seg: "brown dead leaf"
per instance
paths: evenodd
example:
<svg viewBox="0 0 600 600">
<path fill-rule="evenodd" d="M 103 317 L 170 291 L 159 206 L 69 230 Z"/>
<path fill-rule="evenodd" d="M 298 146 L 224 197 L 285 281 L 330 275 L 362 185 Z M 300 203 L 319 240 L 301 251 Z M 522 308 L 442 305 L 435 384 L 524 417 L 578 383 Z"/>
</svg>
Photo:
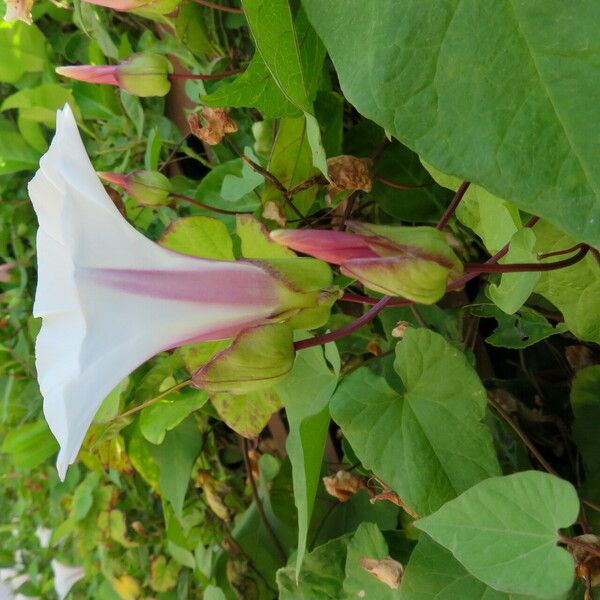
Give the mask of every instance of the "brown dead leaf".
<svg viewBox="0 0 600 600">
<path fill-rule="evenodd" d="M 586 588 L 586 593 L 585 600 L 591 600 L 592 596 L 591 588 L 600 585 L 600 557 L 592 553 L 582 546 L 573 545 L 569 547 L 576 562 L 576 576 L 584 581 Z M 576 536 L 575 540 L 590 545 L 592 549 L 596 548 L 596 551 L 600 551 L 600 537 L 592 534 Z"/>
<path fill-rule="evenodd" d="M 585 368 L 594 364 L 594 359 L 592 351 L 589 347 L 582 345 L 572 345 L 565 347 L 565 356 L 569 364 L 574 371 L 577 372 Z"/>
<path fill-rule="evenodd" d="M 331 476 L 323 477 L 323 481 L 326 491 L 341 502 L 346 502 L 361 489 L 368 489 L 367 483 L 365 479 L 357 476 L 350 472 L 341 470 Z"/>
<path fill-rule="evenodd" d="M 391 332 L 392 337 L 399 338 L 403 338 L 406 331 L 410 326 L 410 323 L 406 321 L 398 321 L 394 327 Z"/>
<path fill-rule="evenodd" d="M 274 201 L 268 201 L 263 207 L 262 216 L 266 219 L 275 221 L 280 227 L 285 227 L 286 223 L 286 218 L 284 213 L 281 208 Z"/>
<path fill-rule="evenodd" d="M 188 123 L 191 133 L 203 141 L 210 145 L 217 145 L 222 141 L 226 134 L 236 132 L 238 128 L 237 124 L 229 117 L 224 108 L 217 108 L 203 107 L 199 116 L 198 113 L 191 113 L 188 118 Z"/>
<path fill-rule="evenodd" d="M 199 471 L 196 477 L 196 487 L 201 487 L 204 491 L 208 505 L 216 516 L 225 522 L 229 522 L 231 518 L 229 508 L 225 505 L 224 500 L 225 496 L 230 492 L 230 488 L 222 482 L 215 479 L 206 471 Z"/>
<path fill-rule="evenodd" d="M 366 558 L 362 558 L 360 562 L 362 568 L 392 589 L 398 589 L 402 580 L 403 572 L 403 565 L 397 561 L 391 558 L 382 559 L 382 560 Z"/>
<path fill-rule="evenodd" d="M 372 160 L 368 158 L 358 158 L 347 154 L 327 159 L 328 175 L 331 182 L 328 188 L 329 195 L 332 196 L 342 191 L 348 191 L 361 190 L 367 192 L 371 191 L 372 183 L 371 170 L 372 164 Z"/>
</svg>

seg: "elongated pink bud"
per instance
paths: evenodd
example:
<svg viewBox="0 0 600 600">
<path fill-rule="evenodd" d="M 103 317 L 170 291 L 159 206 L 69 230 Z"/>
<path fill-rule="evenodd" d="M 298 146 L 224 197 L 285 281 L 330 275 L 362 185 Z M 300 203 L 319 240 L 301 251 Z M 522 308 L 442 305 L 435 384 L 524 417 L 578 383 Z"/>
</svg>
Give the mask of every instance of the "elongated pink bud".
<svg viewBox="0 0 600 600">
<path fill-rule="evenodd" d="M 169 92 L 171 84 L 169 78 L 172 68 L 170 61 L 164 56 L 150 52 L 144 52 L 131 55 L 125 60 L 116 65 L 108 65 L 96 66 L 86 65 L 57 67 L 56 72 L 63 76 L 90 83 L 106 84 L 118 86 L 130 94 L 142 97 L 163 96 Z"/>
<path fill-rule="evenodd" d="M 84 0 L 85 2 L 108 8 L 119 11 L 127 11 L 136 9 L 149 3 L 149 0 Z"/>
<path fill-rule="evenodd" d="M 130 196 L 136 200 L 139 204 L 147 206 L 160 206 L 165 204 L 169 201 L 169 197 L 171 190 L 171 185 L 169 179 L 158 171 L 139 170 L 127 174 L 123 174 L 107 172 L 98 172 L 97 175 L 102 179 L 125 189 Z"/>
<path fill-rule="evenodd" d="M 116 76 L 117 65 L 104 65 L 98 66 L 82 65 L 80 66 L 66 66 L 58 67 L 54 70 L 61 76 L 89 83 L 93 83 L 106 84 L 118 86 L 119 82 Z"/>
<path fill-rule="evenodd" d="M 351 232 L 316 230 L 276 230 L 270 233 L 273 240 L 292 249 L 341 266 L 341 273 L 358 280 L 369 289 L 388 295 L 401 296 L 422 304 L 430 304 L 438 301 L 446 291 L 448 282 L 462 273 L 462 264 L 449 246 L 445 238 L 437 229 L 430 227 L 405 227 L 373 225 L 363 223 L 347 222 Z"/>
<path fill-rule="evenodd" d="M 352 259 L 367 258 L 375 258 L 379 255 L 373 251 L 367 242 L 362 236 L 348 232 L 321 230 L 289 230 L 279 229 L 271 232 L 270 236 L 274 241 L 295 251 L 304 253 L 333 264 L 342 264 Z"/>
</svg>

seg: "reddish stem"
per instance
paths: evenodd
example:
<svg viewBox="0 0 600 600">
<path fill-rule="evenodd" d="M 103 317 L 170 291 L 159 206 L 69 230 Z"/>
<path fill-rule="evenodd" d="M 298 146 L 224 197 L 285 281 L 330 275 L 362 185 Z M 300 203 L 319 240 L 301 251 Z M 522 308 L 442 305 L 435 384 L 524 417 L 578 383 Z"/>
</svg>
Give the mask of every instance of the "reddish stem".
<svg viewBox="0 0 600 600">
<path fill-rule="evenodd" d="M 170 197 L 177 198 L 198 206 L 207 210 L 221 214 L 231 215 L 246 214 L 252 214 L 252 212 L 238 211 L 223 209 L 211 206 L 199 201 L 185 195 L 174 193 L 169 193 Z"/>
<path fill-rule="evenodd" d="M 470 181 L 463 181 L 463 182 L 458 189 L 449 205 L 436 226 L 437 229 L 440 230 L 444 228 L 447 224 L 454 213 L 456 209 L 470 185 Z"/>
<path fill-rule="evenodd" d="M 576 255 L 570 258 L 550 263 L 517 263 L 495 264 L 465 264 L 465 271 L 478 274 L 489 273 L 506 273 L 550 271 L 568 267 L 578 262 L 584 258 L 590 249 L 587 245 L 583 245 Z"/>
<path fill-rule="evenodd" d="M 357 303 L 367 305 L 375 305 L 381 300 L 378 298 L 374 298 L 348 293 L 344 293 L 340 300 L 348 302 Z M 406 306 L 414 304 L 414 302 L 410 300 L 406 299 L 393 299 L 385 306 L 389 307 Z"/>
<path fill-rule="evenodd" d="M 570 254 L 577 250 L 586 246 L 586 244 L 580 243 L 567 249 L 551 252 L 539 255 L 538 259 L 542 259 L 554 256 L 557 256 L 566 254 Z"/>
<path fill-rule="evenodd" d="M 208 0 L 193 0 L 198 4 L 221 11 L 235 13 L 242 14 L 244 13 L 243 9 L 231 7 L 225 6 L 211 2 Z"/>
<path fill-rule="evenodd" d="M 170 73 L 169 76 L 170 79 L 178 79 L 203 80 L 217 80 L 222 79 L 238 74 L 242 73 L 247 69 L 242 68 L 240 69 L 236 69 L 216 74 L 203 74 L 181 73 Z"/>
<path fill-rule="evenodd" d="M 345 326 L 326 334 L 295 342 L 294 345 L 295 350 L 299 350 L 331 342 L 346 336 L 352 333 L 376 317 L 379 312 L 389 304 L 393 299 L 389 296 L 384 296 L 362 316 Z"/>
<path fill-rule="evenodd" d="M 375 180 L 376 180 L 392 188 L 402 190 L 412 190 L 430 187 L 434 184 L 428 183 L 416 185 L 409 185 L 399 184 L 393 181 L 383 177 L 379 176 L 375 176 Z"/>
</svg>

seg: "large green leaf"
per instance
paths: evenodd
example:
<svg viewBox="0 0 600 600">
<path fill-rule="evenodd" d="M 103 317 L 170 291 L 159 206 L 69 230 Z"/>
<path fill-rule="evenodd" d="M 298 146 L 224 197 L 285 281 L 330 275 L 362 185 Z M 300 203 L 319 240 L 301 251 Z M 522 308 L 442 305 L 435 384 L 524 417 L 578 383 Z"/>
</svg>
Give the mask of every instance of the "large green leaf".
<svg viewBox="0 0 600 600">
<path fill-rule="evenodd" d="M 166 433 L 163 443 L 159 446 L 151 446 L 151 453 L 158 465 L 160 474 L 159 479 L 161 493 L 171 504 L 177 516 L 181 517 L 186 493 L 188 488 L 192 467 L 202 447 L 202 437 L 193 418 L 189 417 L 176 428 Z"/>
<path fill-rule="evenodd" d="M 306 17 L 304 10 L 300 9 L 294 21 L 289 0 L 242 0 L 243 7 L 257 50 L 271 75 L 285 96 L 305 114 L 308 142 L 312 151 L 312 158 L 314 165 L 326 174 L 327 169 L 324 151 L 321 144 L 319 126 L 314 116 L 313 101 L 320 83 L 322 66 L 325 55 L 323 47 Z"/>
<path fill-rule="evenodd" d="M 414 524 L 451 552 L 472 575 L 499 591 L 531 595 L 538 598 L 554 598 L 569 591 L 574 581 L 574 562 L 571 554 L 557 546 L 559 528 L 569 527 L 577 518 L 579 507 L 577 493 L 571 484 L 551 475 L 535 471 L 529 471 L 503 477 L 495 477 L 481 482 L 446 504 L 435 513 Z"/>
<path fill-rule="evenodd" d="M 403 395 L 389 387 L 385 380 L 365 368 L 356 371 L 343 380 L 331 403 L 331 413 L 364 466 L 372 471 L 396 492 L 407 505 L 420 515 L 429 514 L 482 479 L 499 474 L 500 470 L 493 448 L 491 434 L 481 422 L 485 414 L 486 394 L 478 376 L 462 354 L 439 335 L 424 329 L 409 329 L 397 347 L 395 368 L 407 389 Z"/>
<path fill-rule="evenodd" d="M 532 597 L 504 593 L 493 589 L 473 576 L 453 557 L 452 553 L 436 543 L 425 535 L 421 535 L 418 544 L 412 553 L 404 574 L 401 586 L 402 600 L 455 600 L 459 599 L 472 600 L 525 600 Z"/>
<path fill-rule="evenodd" d="M 336 387 L 339 374 L 340 362 L 335 345 L 327 345 L 325 357 L 321 346 L 303 350 L 298 353 L 291 373 L 275 387 L 285 407 L 289 425 L 289 434 L 285 445 L 292 465 L 294 496 L 294 500 L 298 513 L 298 546 L 296 568 L 300 569 L 306 548 L 308 530 L 318 487 L 324 448 L 329 424 L 329 416 L 328 403 Z M 333 368 L 329 367 L 325 358 Z"/>
<path fill-rule="evenodd" d="M 18 81 L 25 73 L 42 71 L 47 63 L 46 41 L 43 35 L 35 25 L 28 25 L 20 21 L 10 22 L 0 22 L 0 68 L 0 81 L 11 83 Z"/>
<path fill-rule="evenodd" d="M 259 53 L 256 53 L 250 62 L 247 69 L 232 82 L 224 85 L 210 94 L 201 97 L 202 103 L 208 106 L 219 107 L 250 107 L 258 109 L 265 117 L 274 118 L 299 115 L 300 111 L 283 93 L 275 82 Z"/>
<path fill-rule="evenodd" d="M 336 68 L 344 95 L 361 113 L 378 123 L 439 170 L 483 185 L 488 191 L 546 219 L 583 241 L 600 245 L 600 170 L 598 166 L 597 141 L 599 130 L 596 109 L 600 96 L 600 66 L 590 53 L 596 46 L 600 4 L 594 0 L 567 3 L 560 1 L 501 0 L 484 2 L 473 0 L 448 0 L 441 2 L 382 0 L 302 0 L 308 16 L 326 46 Z"/>
</svg>

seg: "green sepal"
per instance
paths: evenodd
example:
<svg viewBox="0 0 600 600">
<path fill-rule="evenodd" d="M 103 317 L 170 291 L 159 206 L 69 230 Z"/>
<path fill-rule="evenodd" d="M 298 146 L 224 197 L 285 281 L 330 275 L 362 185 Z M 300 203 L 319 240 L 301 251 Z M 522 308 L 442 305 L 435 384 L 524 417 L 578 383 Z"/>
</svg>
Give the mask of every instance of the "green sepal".
<svg viewBox="0 0 600 600">
<path fill-rule="evenodd" d="M 131 173 L 127 179 L 127 190 L 130 196 L 136 200 L 139 204 L 146 206 L 160 206 L 168 203 L 171 190 L 171 184 L 169 179 L 164 175 L 158 171 L 140 170 Z"/>
<path fill-rule="evenodd" d="M 149 52 L 145 52 L 131 55 L 128 60 L 120 64 L 117 70 L 117 78 L 122 89 L 133 95 L 143 97 L 164 96 L 169 92 L 171 85 L 168 75 L 172 72 L 172 66 L 169 60 L 164 56 Z"/>
<path fill-rule="evenodd" d="M 292 368 L 295 355 L 292 330 L 287 324 L 274 323 L 250 328 L 241 332 L 228 347 L 217 354 L 194 374 L 193 379 L 194 385 L 211 393 L 224 392 L 235 394 L 245 394 L 269 387 L 283 379 Z"/>
</svg>

